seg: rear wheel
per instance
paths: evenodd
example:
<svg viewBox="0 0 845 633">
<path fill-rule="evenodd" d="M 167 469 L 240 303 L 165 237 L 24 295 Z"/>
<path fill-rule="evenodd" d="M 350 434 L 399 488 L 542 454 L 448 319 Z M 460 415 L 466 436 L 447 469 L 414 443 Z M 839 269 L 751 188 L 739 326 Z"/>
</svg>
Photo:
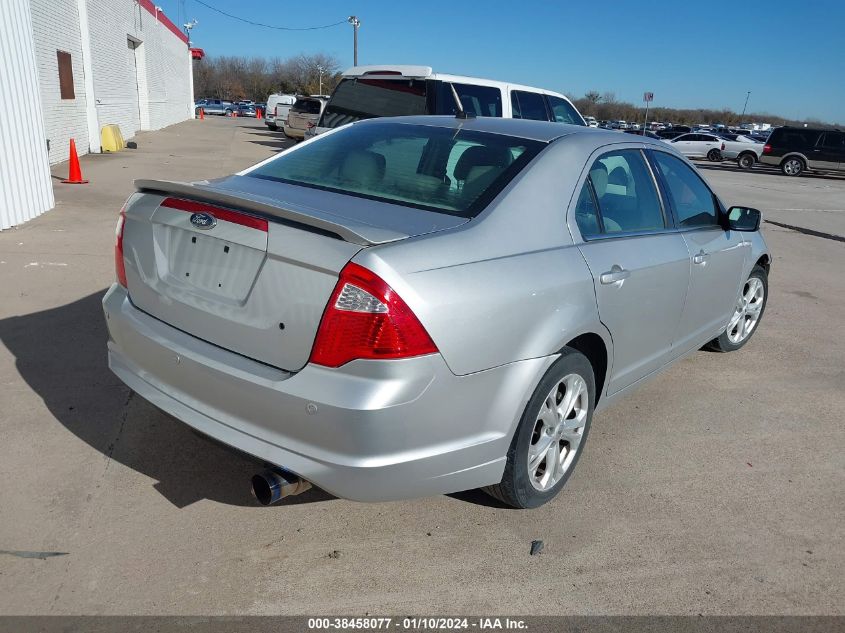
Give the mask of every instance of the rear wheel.
<svg viewBox="0 0 845 633">
<path fill-rule="evenodd" d="M 795 157 L 790 157 L 782 162 L 781 169 L 784 174 L 788 176 L 796 176 L 802 173 L 805 169 L 805 165 L 802 159 Z"/>
<path fill-rule="evenodd" d="M 755 156 L 751 153 L 744 153 L 737 158 L 738 166 L 743 169 L 747 170 L 752 168 L 756 161 Z"/>
<path fill-rule="evenodd" d="M 724 332 L 718 337 L 709 343 L 707 347 L 715 351 L 726 352 L 734 351 L 745 345 L 753 334 L 763 315 L 768 295 L 767 274 L 764 268 L 756 265 L 752 270 L 739 295 L 734 312 Z"/>
<path fill-rule="evenodd" d="M 722 159 L 720 150 L 714 148 L 709 151 L 707 155 L 708 160 L 714 162 L 721 161 Z"/>
<path fill-rule="evenodd" d="M 524 412 L 511 443 L 502 480 L 499 484 L 485 488 L 485 492 L 515 508 L 534 508 L 548 502 L 558 494 L 570 476 L 583 450 L 591 421 L 595 399 L 595 384 L 592 366 L 585 356 L 571 348 L 565 348 L 562 355 L 549 369 L 537 387 Z"/>
</svg>

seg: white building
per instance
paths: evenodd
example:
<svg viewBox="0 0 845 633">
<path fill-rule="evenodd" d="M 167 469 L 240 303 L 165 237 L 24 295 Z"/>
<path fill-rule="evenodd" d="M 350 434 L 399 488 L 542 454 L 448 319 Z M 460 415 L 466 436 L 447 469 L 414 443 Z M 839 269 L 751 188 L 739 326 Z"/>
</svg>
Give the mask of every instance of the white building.
<svg viewBox="0 0 845 633">
<path fill-rule="evenodd" d="M 124 139 L 131 139 L 138 130 L 155 130 L 193 117 L 192 59 L 186 35 L 149 0 L 0 0 L 0 103 L 6 104 L 5 114 L 0 117 L 0 230 L 15 226 L 54 207 L 49 165 L 68 160 L 70 139 L 74 138 L 78 153 L 99 152 L 101 129 L 107 124 L 118 124 Z"/>
</svg>

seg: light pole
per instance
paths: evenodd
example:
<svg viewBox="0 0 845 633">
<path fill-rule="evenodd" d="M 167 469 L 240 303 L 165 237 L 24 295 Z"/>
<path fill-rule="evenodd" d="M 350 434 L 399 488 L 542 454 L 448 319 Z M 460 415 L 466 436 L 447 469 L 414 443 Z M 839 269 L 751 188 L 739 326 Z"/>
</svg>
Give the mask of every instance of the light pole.
<svg viewBox="0 0 845 633">
<path fill-rule="evenodd" d="M 349 16 L 347 21 L 353 26 L 354 36 L 354 54 L 353 65 L 356 66 L 358 65 L 358 29 L 360 25 L 360 21 L 357 16 Z"/>
<path fill-rule="evenodd" d="M 317 65 L 317 69 L 319 74 L 319 94 L 321 95 L 323 94 L 322 89 L 322 79 L 323 73 L 325 69 L 322 65 Z"/>
<path fill-rule="evenodd" d="M 749 98 L 750 98 L 751 91 L 748 91 L 742 113 L 740 123 L 741 125 L 744 121 L 744 117 L 746 110 Z"/>
</svg>

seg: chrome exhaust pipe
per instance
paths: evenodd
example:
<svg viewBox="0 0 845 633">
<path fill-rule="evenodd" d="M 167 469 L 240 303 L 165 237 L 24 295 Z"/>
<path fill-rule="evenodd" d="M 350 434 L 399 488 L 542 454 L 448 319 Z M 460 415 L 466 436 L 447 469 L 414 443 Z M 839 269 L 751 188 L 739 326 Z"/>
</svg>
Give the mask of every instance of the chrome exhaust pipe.
<svg viewBox="0 0 845 633">
<path fill-rule="evenodd" d="M 297 495 L 309 490 L 312 486 L 309 482 L 292 473 L 278 469 L 269 469 L 253 476 L 251 480 L 252 494 L 261 505 L 267 506 L 275 503 L 286 497 Z"/>
</svg>

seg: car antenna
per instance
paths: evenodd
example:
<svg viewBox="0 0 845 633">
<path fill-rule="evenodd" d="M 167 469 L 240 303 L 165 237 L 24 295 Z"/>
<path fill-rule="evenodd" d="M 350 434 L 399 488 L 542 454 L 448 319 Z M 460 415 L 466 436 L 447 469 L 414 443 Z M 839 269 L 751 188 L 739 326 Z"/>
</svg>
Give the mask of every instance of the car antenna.
<svg viewBox="0 0 845 633">
<path fill-rule="evenodd" d="M 456 118 L 461 119 L 475 118 L 475 114 L 466 112 L 463 107 L 462 103 L 455 89 L 454 84 L 450 82 L 449 84 L 457 110 L 456 114 Z"/>
</svg>

